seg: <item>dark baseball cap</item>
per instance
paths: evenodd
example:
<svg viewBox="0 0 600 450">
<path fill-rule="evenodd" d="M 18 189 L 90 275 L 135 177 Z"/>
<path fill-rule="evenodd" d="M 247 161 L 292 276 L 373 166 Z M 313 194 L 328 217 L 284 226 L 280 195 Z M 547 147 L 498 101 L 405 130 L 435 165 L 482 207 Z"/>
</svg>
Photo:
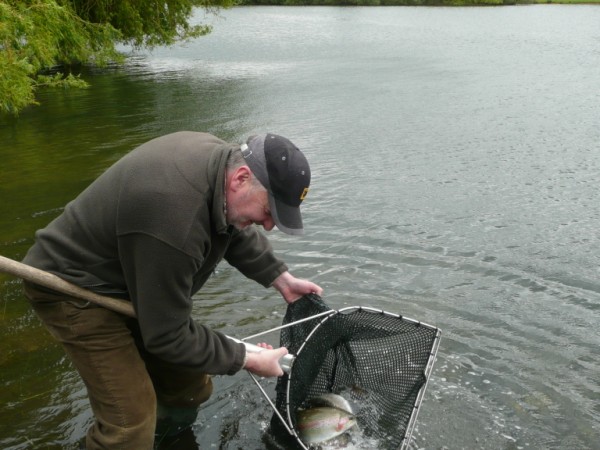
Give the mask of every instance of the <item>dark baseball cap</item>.
<svg viewBox="0 0 600 450">
<path fill-rule="evenodd" d="M 311 174 L 309 165 L 304 155 L 291 141 L 284 137 L 269 133 L 269 134 L 250 137 L 247 143 L 241 146 L 242 153 L 249 168 L 268 192 L 271 214 L 275 223 L 280 230 L 288 234 L 296 235 L 303 234 L 303 227 L 301 215 L 299 208 L 309 189 Z"/>
</svg>

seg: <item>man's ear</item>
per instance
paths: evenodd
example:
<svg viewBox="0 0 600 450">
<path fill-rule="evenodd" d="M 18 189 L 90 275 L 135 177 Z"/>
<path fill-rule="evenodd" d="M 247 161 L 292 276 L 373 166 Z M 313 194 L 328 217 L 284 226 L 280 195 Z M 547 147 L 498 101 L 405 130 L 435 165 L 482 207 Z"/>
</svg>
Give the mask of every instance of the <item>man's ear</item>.
<svg viewBox="0 0 600 450">
<path fill-rule="evenodd" d="M 231 189 L 235 192 L 244 187 L 250 180 L 251 174 L 250 170 L 248 166 L 239 166 L 234 172 L 231 179 L 230 185 Z"/>
</svg>

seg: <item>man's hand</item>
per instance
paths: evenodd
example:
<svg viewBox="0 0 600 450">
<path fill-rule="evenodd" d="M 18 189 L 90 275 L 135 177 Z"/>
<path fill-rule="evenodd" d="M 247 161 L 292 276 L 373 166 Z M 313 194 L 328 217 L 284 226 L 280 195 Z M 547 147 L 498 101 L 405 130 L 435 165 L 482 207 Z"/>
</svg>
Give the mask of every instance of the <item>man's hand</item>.
<svg viewBox="0 0 600 450">
<path fill-rule="evenodd" d="M 314 293 L 318 295 L 321 295 L 323 291 L 321 287 L 307 280 L 300 279 L 296 278 L 286 271 L 274 280 L 273 285 L 281 294 L 287 303 L 292 303 L 307 294 Z"/>
<path fill-rule="evenodd" d="M 272 346 L 265 344 L 259 344 L 257 345 L 266 349 L 257 353 L 251 352 L 246 354 L 248 358 L 246 362 L 245 369 L 254 374 L 263 377 L 267 377 L 280 376 L 284 373 L 279 364 L 279 359 L 288 353 L 288 351 L 284 346 L 277 349 L 273 349 Z"/>
</svg>

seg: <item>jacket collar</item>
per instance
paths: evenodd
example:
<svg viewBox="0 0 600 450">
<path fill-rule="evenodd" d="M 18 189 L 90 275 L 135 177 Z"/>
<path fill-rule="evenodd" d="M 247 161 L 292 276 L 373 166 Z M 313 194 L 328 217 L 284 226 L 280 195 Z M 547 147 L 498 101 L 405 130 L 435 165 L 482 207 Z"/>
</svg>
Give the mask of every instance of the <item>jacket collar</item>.
<svg viewBox="0 0 600 450">
<path fill-rule="evenodd" d="M 212 219 L 216 233 L 228 233 L 230 228 L 226 221 L 225 207 L 226 197 L 225 190 L 226 170 L 227 160 L 232 151 L 240 146 L 229 146 L 226 150 L 220 153 L 218 161 L 215 162 L 217 166 L 216 175 L 214 182 L 212 208 Z"/>
</svg>

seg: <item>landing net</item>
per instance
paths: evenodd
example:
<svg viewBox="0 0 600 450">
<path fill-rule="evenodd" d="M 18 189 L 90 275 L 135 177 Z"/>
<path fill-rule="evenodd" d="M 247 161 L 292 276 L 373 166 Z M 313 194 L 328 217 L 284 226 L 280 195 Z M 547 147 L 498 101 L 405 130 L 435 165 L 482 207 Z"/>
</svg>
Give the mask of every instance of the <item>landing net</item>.
<svg viewBox="0 0 600 450">
<path fill-rule="evenodd" d="M 283 324 L 299 323 L 281 329 L 281 344 L 296 356 L 289 373 L 279 378 L 276 388 L 275 413 L 271 421 L 270 433 L 280 439 L 291 433 L 297 441 L 283 444 L 285 448 L 310 448 L 301 439 L 297 432 L 297 411 L 310 407 L 310 401 L 324 393 L 333 393 L 342 396 L 351 404 L 362 440 L 381 449 L 404 449 L 409 443 L 428 379 L 431 373 L 441 334 L 438 328 L 388 312 L 366 307 L 354 307 L 332 310 L 316 295 L 309 295 L 289 305 Z"/>
</svg>

